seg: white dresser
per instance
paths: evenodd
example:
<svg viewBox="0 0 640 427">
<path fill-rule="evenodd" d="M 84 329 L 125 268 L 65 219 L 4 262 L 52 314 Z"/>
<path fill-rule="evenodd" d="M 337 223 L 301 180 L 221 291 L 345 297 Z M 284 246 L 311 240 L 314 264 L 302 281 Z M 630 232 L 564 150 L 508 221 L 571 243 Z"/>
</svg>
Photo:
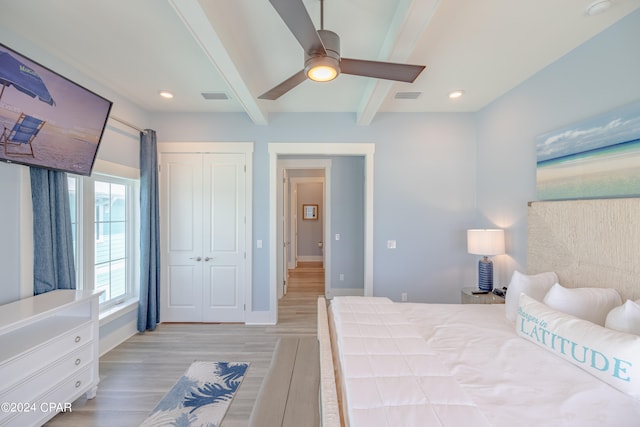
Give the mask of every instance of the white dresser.
<svg viewBox="0 0 640 427">
<path fill-rule="evenodd" d="M 98 298 L 102 291 L 58 290 L 0 306 L 0 406 L 0 426 L 40 426 L 59 412 L 71 410 L 71 403 L 84 393 L 90 399 L 95 397 L 99 380 L 98 368 L 99 346 L 99 309 Z"/>
</svg>

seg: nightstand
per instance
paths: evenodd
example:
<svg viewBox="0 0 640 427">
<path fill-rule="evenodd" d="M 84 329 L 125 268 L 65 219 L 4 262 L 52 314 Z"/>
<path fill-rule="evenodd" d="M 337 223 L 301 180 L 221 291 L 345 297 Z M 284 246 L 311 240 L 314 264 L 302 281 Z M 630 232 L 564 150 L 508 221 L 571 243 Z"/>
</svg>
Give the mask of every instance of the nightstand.
<svg viewBox="0 0 640 427">
<path fill-rule="evenodd" d="M 463 288 L 461 292 L 461 304 L 505 304 L 505 298 L 496 295 L 490 292 L 485 294 L 475 294 L 471 293 L 478 288 Z"/>
</svg>

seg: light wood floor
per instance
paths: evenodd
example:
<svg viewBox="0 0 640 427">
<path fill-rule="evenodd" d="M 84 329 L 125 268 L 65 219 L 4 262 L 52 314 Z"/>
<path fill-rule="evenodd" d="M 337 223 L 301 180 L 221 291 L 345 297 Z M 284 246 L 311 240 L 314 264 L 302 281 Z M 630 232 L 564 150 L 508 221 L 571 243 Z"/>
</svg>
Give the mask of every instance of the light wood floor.
<svg viewBox="0 0 640 427">
<path fill-rule="evenodd" d="M 287 295 L 280 300 L 277 326 L 249 326 L 234 324 L 160 324 L 155 331 L 136 335 L 100 358 L 100 382 L 96 399 L 88 401 L 84 397 L 75 402 L 70 413 L 59 414 L 45 425 L 49 427 L 130 427 L 139 425 L 193 361 L 246 361 L 252 364 L 222 423 L 222 427 L 246 427 L 263 379 L 268 371 L 274 349 L 279 338 L 285 336 L 316 336 L 317 296 L 324 293 L 324 271 L 319 263 L 299 263 L 299 268 L 290 271 L 290 278 Z"/>
</svg>

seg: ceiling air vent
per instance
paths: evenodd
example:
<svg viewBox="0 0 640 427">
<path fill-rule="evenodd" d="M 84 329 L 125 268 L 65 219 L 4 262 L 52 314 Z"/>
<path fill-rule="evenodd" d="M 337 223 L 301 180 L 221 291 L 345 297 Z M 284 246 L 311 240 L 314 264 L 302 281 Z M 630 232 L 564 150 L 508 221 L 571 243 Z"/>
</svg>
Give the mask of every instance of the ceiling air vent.
<svg viewBox="0 0 640 427">
<path fill-rule="evenodd" d="M 226 93 L 222 92 L 204 92 L 206 93 L 201 93 L 201 94 L 205 100 L 224 100 L 229 99 L 229 98 Z"/>
<path fill-rule="evenodd" d="M 421 92 L 397 92 L 394 97 L 396 99 L 416 99 L 423 93 Z"/>
</svg>

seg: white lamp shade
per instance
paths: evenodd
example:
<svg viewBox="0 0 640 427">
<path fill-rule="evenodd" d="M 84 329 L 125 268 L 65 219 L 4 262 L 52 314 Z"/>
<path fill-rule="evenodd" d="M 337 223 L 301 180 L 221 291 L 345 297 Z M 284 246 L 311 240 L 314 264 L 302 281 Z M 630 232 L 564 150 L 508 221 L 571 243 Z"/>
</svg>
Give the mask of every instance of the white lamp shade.
<svg viewBox="0 0 640 427">
<path fill-rule="evenodd" d="M 500 229 L 471 229 L 467 231 L 467 243 L 468 253 L 473 254 L 487 256 L 504 254 L 505 248 L 504 230 Z"/>
</svg>

